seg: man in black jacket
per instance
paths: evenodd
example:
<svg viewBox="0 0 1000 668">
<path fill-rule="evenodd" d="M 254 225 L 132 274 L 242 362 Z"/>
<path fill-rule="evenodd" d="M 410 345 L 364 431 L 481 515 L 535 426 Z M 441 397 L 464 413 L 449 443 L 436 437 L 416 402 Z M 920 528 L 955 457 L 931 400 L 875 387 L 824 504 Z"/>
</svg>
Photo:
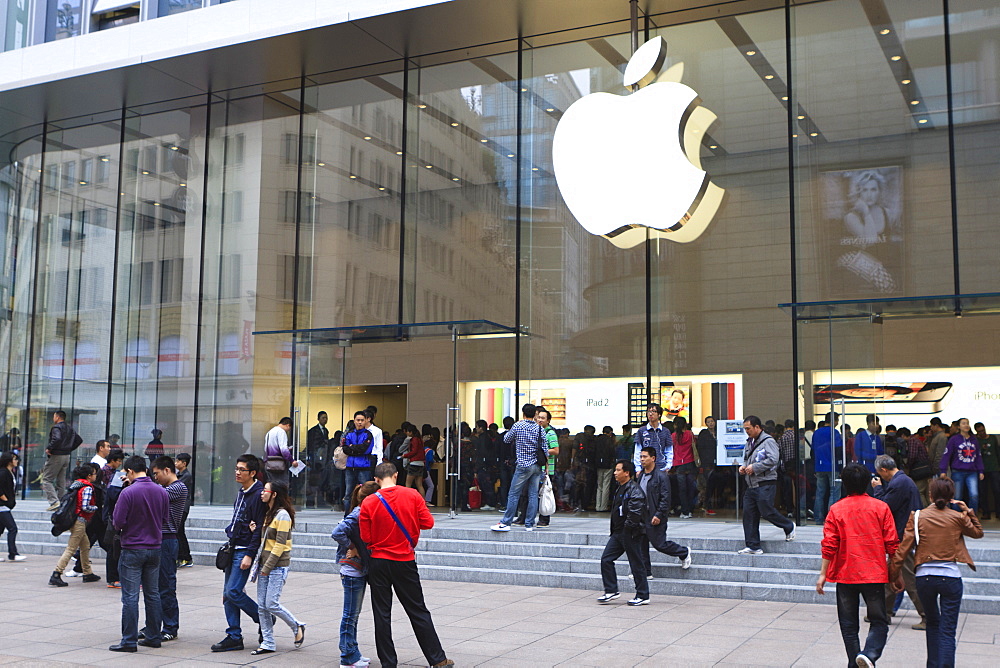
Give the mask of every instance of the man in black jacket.
<svg viewBox="0 0 1000 668">
<path fill-rule="evenodd" d="M 42 490 L 50 504 L 48 511 L 55 511 L 59 506 L 60 499 L 66 493 L 66 482 L 71 454 L 83 441 L 66 421 L 66 413 L 61 410 L 53 412 L 53 426 L 50 431 L 48 445 L 45 450 L 47 458 L 41 472 L 42 480 Z"/>
<path fill-rule="evenodd" d="M 644 565 L 644 572 L 648 579 L 653 579 L 649 554 L 650 546 L 662 553 L 676 557 L 681 561 L 682 569 L 688 569 L 691 565 L 691 552 L 689 548 L 666 539 L 668 518 L 670 509 L 670 485 L 665 472 L 656 469 L 656 447 L 648 446 L 641 449 L 640 456 L 641 469 L 638 479 L 638 484 L 645 496 L 645 505 L 643 515 L 643 522 L 645 533 L 641 541 L 641 554 Z"/>
<path fill-rule="evenodd" d="M 636 474 L 632 461 L 620 460 L 615 465 L 613 476 L 619 486 L 613 499 L 610 518 L 611 534 L 601 559 L 601 571 L 604 590 L 604 594 L 596 600 L 601 604 L 607 604 L 620 596 L 614 561 L 623 554 L 627 555 L 636 590 L 636 597 L 627 603 L 631 606 L 645 605 L 649 603 L 649 587 L 640 551 L 643 533 L 643 515 L 646 505 L 645 497 L 635 478 Z"/>
</svg>

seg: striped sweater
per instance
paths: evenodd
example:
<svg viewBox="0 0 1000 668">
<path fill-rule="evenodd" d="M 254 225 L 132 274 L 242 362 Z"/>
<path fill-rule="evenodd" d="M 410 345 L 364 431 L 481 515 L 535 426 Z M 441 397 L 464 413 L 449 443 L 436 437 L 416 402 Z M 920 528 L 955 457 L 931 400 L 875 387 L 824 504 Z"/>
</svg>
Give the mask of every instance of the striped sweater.
<svg viewBox="0 0 1000 668">
<path fill-rule="evenodd" d="M 292 543 L 291 535 L 292 527 L 291 517 L 285 509 L 279 509 L 270 524 L 264 528 L 263 537 L 263 549 L 260 559 L 262 575 L 266 575 L 275 568 L 289 566 Z"/>
</svg>

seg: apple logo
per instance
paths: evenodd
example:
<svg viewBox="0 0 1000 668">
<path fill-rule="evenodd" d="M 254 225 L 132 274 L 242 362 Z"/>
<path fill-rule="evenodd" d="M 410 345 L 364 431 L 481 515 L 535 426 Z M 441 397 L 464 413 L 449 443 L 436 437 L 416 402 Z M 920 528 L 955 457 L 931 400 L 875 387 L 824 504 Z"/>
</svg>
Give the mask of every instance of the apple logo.
<svg viewBox="0 0 1000 668">
<path fill-rule="evenodd" d="M 553 167 L 558 187 L 572 215 L 592 234 L 603 236 L 616 246 L 630 249 L 649 238 L 663 237 L 683 244 L 696 240 L 708 226 L 722 202 L 724 190 L 712 183 L 700 164 L 700 145 L 705 131 L 716 119 L 716 115 L 700 106 L 701 100 L 692 88 L 667 78 L 680 78 L 681 63 L 660 74 L 666 59 L 666 43 L 661 36 L 644 43 L 631 58 L 624 72 L 624 84 L 637 90 L 629 95 L 595 93 L 584 96 L 570 106 L 559 121 L 553 137 Z"/>
</svg>

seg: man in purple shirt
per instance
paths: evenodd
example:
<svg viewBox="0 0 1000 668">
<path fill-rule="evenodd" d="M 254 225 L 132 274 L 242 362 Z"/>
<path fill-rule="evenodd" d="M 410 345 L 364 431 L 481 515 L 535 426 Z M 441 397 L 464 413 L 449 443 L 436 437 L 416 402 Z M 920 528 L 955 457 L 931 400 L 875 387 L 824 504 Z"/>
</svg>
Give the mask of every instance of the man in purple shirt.
<svg viewBox="0 0 1000 668">
<path fill-rule="evenodd" d="M 119 567 L 122 590 L 122 638 L 119 644 L 108 647 L 113 652 L 137 652 L 137 645 L 160 647 L 160 639 L 138 638 L 138 600 L 140 583 L 143 591 L 147 629 L 161 629 L 162 612 L 159 590 L 159 567 L 162 539 L 162 528 L 168 519 L 169 501 L 167 491 L 147 476 L 146 460 L 139 456 L 131 456 L 124 462 L 124 471 L 129 484 L 120 495 L 114 509 L 113 525 L 120 533 L 121 553 Z"/>
</svg>

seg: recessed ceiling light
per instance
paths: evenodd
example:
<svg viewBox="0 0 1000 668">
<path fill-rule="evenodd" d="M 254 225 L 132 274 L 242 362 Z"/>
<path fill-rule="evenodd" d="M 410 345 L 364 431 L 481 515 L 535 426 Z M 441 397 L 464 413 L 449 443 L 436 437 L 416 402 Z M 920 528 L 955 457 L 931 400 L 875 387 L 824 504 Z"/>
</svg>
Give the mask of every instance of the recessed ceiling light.
<svg viewBox="0 0 1000 668">
<path fill-rule="evenodd" d="M 763 77 L 767 80 L 771 80 L 774 79 L 774 75 L 772 74 L 768 74 Z"/>
<path fill-rule="evenodd" d="M 326 163 L 324 162 L 319 162 L 316 164 L 320 167 L 325 167 Z"/>
<path fill-rule="evenodd" d="M 349 178 L 352 179 L 356 179 L 359 178 L 355 175 L 350 175 Z"/>
<path fill-rule="evenodd" d="M 82 185 L 87 185 L 87 182 L 85 181 L 80 181 L 79 184 Z"/>
<path fill-rule="evenodd" d="M 185 183 L 180 183 L 179 186 L 181 187 L 185 187 L 188 185 Z"/>
<path fill-rule="evenodd" d="M 366 136 L 365 135 L 364 140 L 369 141 L 373 138 L 370 136 Z"/>
<path fill-rule="evenodd" d="M 432 169 L 433 167 L 433 165 L 426 165 L 425 167 L 428 169 Z"/>
<path fill-rule="evenodd" d="M 459 177 L 453 177 L 452 180 L 456 182 L 460 180 Z"/>
<path fill-rule="evenodd" d="M 521 92 L 527 92 L 528 89 L 526 88 L 521 88 Z"/>
<path fill-rule="evenodd" d="M 718 145 L 713 144 L 708 147 L 713 150 L 718 148 Z"/>
<path fill-rule="evenodd" d="M 788 96 L 782 96 L 781 99 L 783 101 L 787 101 L 789 99 Z"/>
<path fill-rule="evenodd" d="M 160 206 L 160 203 L 158 202 L 154 202 L 153 205 L 156 206 Z"/>
<path fill-rule="evenodd" d="M 149 173 L 149 171 L 144 170 L 143 169 L 141 173 L 144 175 L 148 175 Z"/>
<path fill-rule="evenodd" d="M 810 133 L 809 133 L 811 137 L 815 137 L 819 135 L 818 134 L 817 132 L 812 132 Z"/>
<path fill-rule="evenodd" d="M 480 142 L 484 143 L 488 143 L 489 140 L 486 138 L 482 138 L 484 139 L 480 139 Z"/>
<path fill-rule="evenodd" d="M 883 29 L 878 32 L 882 35 L 886 35 L 890 33 L 891 32 L 890 29 L 886 28 Z"/>
<path fill-rule="evenodd" d="M 754 50 L 747 50 L 746 53 L 747 56 L 752 56 L 756 54 L 756 51 Z"/>
<path fill-rule="evenodd" d="M 385 187 L 379 187 L 378 190 L 383 191 L 387 190 L 386 189 Z"/>
<path fill-rule="evenodd" d="M 427 108 L 427 105 L 425 104 L 420 104 L 419 103 L 418 108 L 423 109 Z"/>
<path fill-rule="evenodd" d="M 402 156 L 403 154 L 403 152 L 401 151 L 396 151 L 396 155 L 398 155 Z"/>
<path fill-rule="evenodd" d="M 921 102 L 918 100 L 913 100 L 909 103 L 912 105 L 917 105 Z"/>
<path fill-rule="evenodd" d="M 555 109 L 550 107 L 551 108 L 546 108 L 546 112 L 548 112 L 550 113 L 555 111 Z"/>
<path fill-rule="evenodd" d="M 102 157 L 101 160 L 103 162 L 108 162 L 109 160 L 110 159 L 106 157 Z"/>
<path fill-rule="evenodd" d="M 928 120 L 926 119 L 921 119 L 917 121 L 919 122 L 917 123 L 924 124 L 928 122 Z"/>
<path fill-rule="evenodd" d="M 805 118 L 805 116 L 803 115 L 798 115 L 797 118 L 799 120 L 804 120 Z"/>
<path fill-rule="evenodd" d="M 179 148 L 176 146 L 170 146 L 170 150 L 176 151 Z"/>
<path fill-rule="evenodd" d="M 891 60 L 895 62 L 901 60 L 901 56 L 897 55 L 895 55 L 891 57 Z"/>
<path fill-rule="evenodd" d="M 791 134 L 792 138 L 798 138 L 798 134 Z"/>
<path fill-rule="evenodd" d="M 507 154 L 508 159 L 509 158 L 513 158 L 514 156 L 514 154 L 510 153 L 512 154 Z"/>
<path fill-rule="evenodd" d="M 539 171 L 539 168 L 538 167 L 534 167 L 533 166 L 532 171 Z"/>
<path fill-rule="evenodd" d="M 907 85 L 911 83 L 911 80 L 909 79 L 905 79 L 901 80 L 901 82 L 903 85 Z"/>
<path fill-rule="evenodd" d="M 456 122 L 452 122 L 451 125 L 453 127 L 458 127 L 459 125 L 460 124 Z"/>
</svg>

